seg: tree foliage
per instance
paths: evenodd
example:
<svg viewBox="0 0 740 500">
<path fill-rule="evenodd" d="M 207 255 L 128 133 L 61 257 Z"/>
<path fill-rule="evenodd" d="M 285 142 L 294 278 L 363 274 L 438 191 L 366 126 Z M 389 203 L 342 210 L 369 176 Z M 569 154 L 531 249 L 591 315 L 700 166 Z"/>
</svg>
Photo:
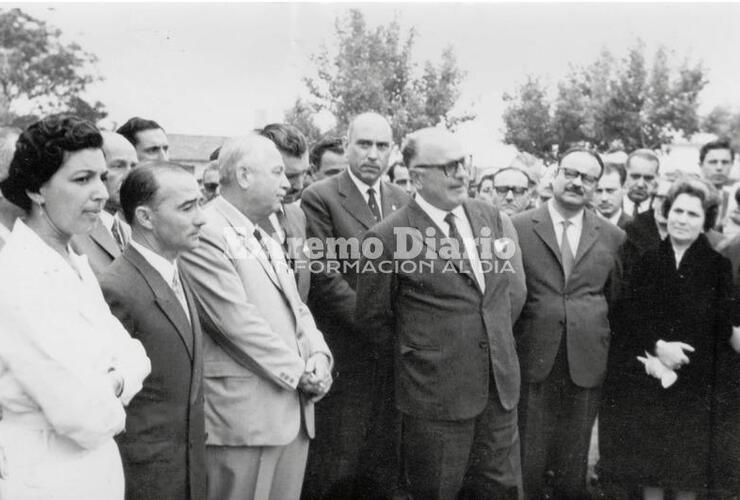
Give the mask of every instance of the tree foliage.
<svg viewBox="0 0 740 500">
<path fill-rule="evenodd" d="M 727 106 L 715 106 L 702 121 L 702 131 L 712 133 L 722 138 L 728 138 L 731 142 L 735 151 L 740 151 L 740 109 Z"/>
<path fill-rule="evenodd" d="M 474 118 L 472 114 L 453 114 L 452 110 L 460 95 L 460 86 L 466 74 L 459 68 L 454 50 L 450 46 L 443 51 L 437 64 L 427 60 L 420 71 L 411 56 L 417 34 L 413 28 L 404 33 L 398 21 L 394 20 L 387 25 L 374 28 L 368 27 L 360 10 L 352 9 L 344 16 L 335 21 L 336 54 L 330 54 L 326 45 L 311 57 L 317 69 L 315 75 L 304 79 L 309 92 L 316 103 L 318 109 L 327 109 L 337 118 L 336 131 L 345 131 L 353 115 L 368 111 L 375 111 L 389 118 L 393 131 L 394 140 L 399 143 L 409 131 L 442 123 L 452 128 L 458 122 Z"/>
<path fill-rule="evenodd" d="M 315 118 L 317 111 L 317 106 L 301 98 L 297 98 L 293 106 L 284 113 L 284 122 L 294 126 L 304 134 L 309 144 L 313 144 L 322 138 L 322 132 L 315 122 Z"/>
<path fill-rule="evenodd" d="M 90 69 L 97 60 L 95 56 L 85 51 L 75 43 L 64 44 L 61 40 L 61 31 L 17 9 L 0 10 L 0 120 L 8 124 L 26 122 L 35 115 L 62 112 L 73 112 L 96 122 L 107 115 L 101 102 L 88 103 L 81 96 L 88 85 L 100 79 Z M 26 104 L 25 116 L 17 114 L 19 104 Z"/>
<path fill-rule="evenodd" d="M 552 99 L 548 98 L 548 90 L 535 79 L 529 77 L 513 95 L 503 96 L 508 105 L 504 115 L 506 130 L 505 140 L 521 149 L 543 156 L 555 145 L 561 150 L 577 144 L 588 144 L 602 151 L 613 149 L 617 145 L 631 151 L 641 147 L 656 148 L 665 143 L 670 143 L 677 134 L 688 136 L 699 130 L 698 97 L 707 82 L 701 63 L 692 66 L 686 61 L 674 69 L 664 46 L 658 47 L 650 65 L 646 59 L 644 44 L 638 40 L 622 59 L 618 59 L 605 48 L 593 63 L 582 67 L 571 67 L 567 75 L 557 85 L 557 91 Z"/>
</svg>

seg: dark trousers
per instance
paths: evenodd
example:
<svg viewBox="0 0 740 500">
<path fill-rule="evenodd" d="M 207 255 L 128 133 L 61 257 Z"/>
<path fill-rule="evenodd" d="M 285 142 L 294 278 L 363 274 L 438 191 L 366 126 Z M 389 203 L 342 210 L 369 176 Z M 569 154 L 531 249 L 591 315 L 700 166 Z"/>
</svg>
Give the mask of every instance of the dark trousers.
<svg viewBox="0 0 740 500">
<path fill-rule="evenodd" d="M 588 453 L 592 428 L 598 411 L 601 388 L 583 388 L 574 384 L 570 377 L 565 349 L 565 336 L 563 336 L 553 369 L 544 382 L 523 384 L 520 405 L 520 429 L 522 440 L 523 479 L 526 498 L 531 499 L 542 499 L 546 489 L 545 474 L 550 471 L 554 472 L 552 492 L 555 498 L 574 499 L 587 497 L 586 480 Z"/>
<path fill-rule="evenodd" d="M 516 499 L 521 497 L 521 467 L 519 435 L 517 427 L 517 410 L 506 411 L 501 405 L 492 382 L 488 403 L 482 413 L 475 418 L 457 421 L 435 420 L 402 415 L 402 454 L 411 494 L 415 500 L 452 500 L 456 498 L 475 499 Z"/>
</svg>

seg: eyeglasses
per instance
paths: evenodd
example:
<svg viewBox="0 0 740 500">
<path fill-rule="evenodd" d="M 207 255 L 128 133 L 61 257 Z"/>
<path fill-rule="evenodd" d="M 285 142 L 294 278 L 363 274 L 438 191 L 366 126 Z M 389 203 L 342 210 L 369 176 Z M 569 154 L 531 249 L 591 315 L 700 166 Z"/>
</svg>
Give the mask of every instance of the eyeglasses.
<svg viewBox="0 0 740 500">
<path fill-rule="evenodd" d="M 495 186 L 494 188 L 496 192 L 500 195 L 507 195 L 510 190 L 516 196 L 521 196 L 526 193 L 528 189 L 527 187 L 511 186 Z"/>
<path fill-rule="evenodd" d="M 470 172 L 470 168 L 465 159 L 466 158 L 459 158 L 461 159 L 454 160 L 444 164 L 420 164 L 414 165 L 414 168 L 433 168 L 442 169 L 446 177 L 452 177 L 456 175 L 460 167 L 464 173 L 469 174 Z"/>
<path fill-rule="evenodd" d="M 599 176 L 588 175 L 577 170 L 569 168 L 560 167 L 559 169 L 563 174 L 566 179 L 573 180 L 580 177 L 584 185 L 591 186 L 595 185 L 599 181 Z"/>
</svg>

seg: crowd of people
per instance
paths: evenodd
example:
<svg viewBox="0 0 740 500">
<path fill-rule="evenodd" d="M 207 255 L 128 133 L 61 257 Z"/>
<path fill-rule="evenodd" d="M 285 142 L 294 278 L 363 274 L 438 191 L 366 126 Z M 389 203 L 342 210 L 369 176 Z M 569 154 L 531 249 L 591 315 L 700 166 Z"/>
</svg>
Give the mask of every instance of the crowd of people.
<svg viewBox="0 0 740 500">
<path fill-rule="evenodd" d="M 704 144 L 699 155 L 700 175 L 664 170 L 660 153 L 645 149 L 606 158 L 583 146 L 568 150 L 546 169 L 532 156 L 520 153 L 510 164 L 477 174 L 462 143 L 444 128 L 424 128 L 407 135 L 395 162 L 391 129 L 387 118 L 370 111 L 352 119 L 345 138 L 326 137 L 311 146 L 296 128 L 279 122 L 223 142 L 197 180 L 191 168 L 170 161 L 167 133 L 156 121 L 134 117 L 113 133 L 73 116 L 51 116 L 20 131 L 5 129 L 0 140 L 0 499 L 136 500 L 527 499 L 734 498 L 740 491 L 740 287 L 740 189 L 729 179 L 735 153 L 724 139 Z M 595 475 L 587 472 L 597 433 L 599 458 Z"/>
</svg>

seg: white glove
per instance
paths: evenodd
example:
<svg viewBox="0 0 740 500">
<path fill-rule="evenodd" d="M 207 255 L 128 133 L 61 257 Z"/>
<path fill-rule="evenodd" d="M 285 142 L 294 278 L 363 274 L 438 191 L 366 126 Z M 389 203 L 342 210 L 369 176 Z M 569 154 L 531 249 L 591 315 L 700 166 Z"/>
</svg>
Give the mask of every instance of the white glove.
<svg viewBox="0 0 740 500">
<path fill-rule="evenodd" d="M 652 355 L 645 351 L 645 358 L 638 356 L 637 358 L 645 367 L 646 373 L 651 376 L 660 380 L 663 388 L 669 388 L 677 379 L 677 373 L 663 364 L 658 357 Z"/>
<path fill-rule="evenodd" d="M 691 346 L 681 342 L 666 342 L 662 340 L 658 340 L 656 343 L 655 352 L 660 361 L 667 367 L 674 370 L 680 368 L 683 364 L 688 364 L 690 360 L 686 354 L 686 352 L 692 353 L 696 350 Z"/>
</svg>

